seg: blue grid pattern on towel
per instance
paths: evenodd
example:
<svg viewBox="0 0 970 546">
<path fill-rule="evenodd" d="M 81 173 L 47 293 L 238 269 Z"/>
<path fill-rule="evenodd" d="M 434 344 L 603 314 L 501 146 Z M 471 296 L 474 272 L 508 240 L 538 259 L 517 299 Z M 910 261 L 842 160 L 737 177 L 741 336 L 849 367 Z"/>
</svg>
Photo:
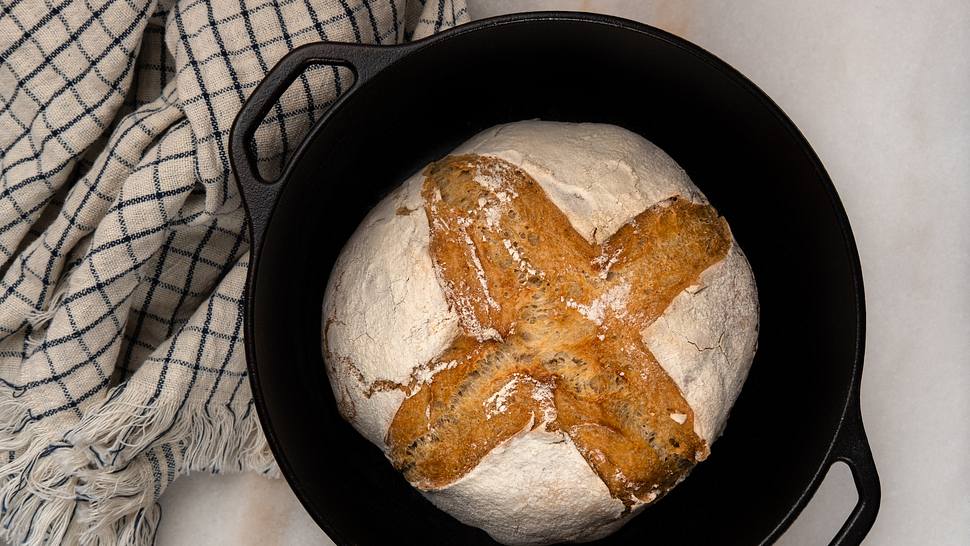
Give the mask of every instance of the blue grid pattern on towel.
<svg viewBox="0 0 970 546">
<path fill-rule="evenodd" d="M 159 516 L 155 502 L 171 481 L 190 470 L 275 472 L 253 412 L 242 347 L 243 287 L 248 261 L 244 214 L 229 166 L 226 145 L 231 124 L 242 103 L 277 60 L 300 44 L 322 40 L 389 44 L 422 37 L 468 20 L 462 0 L 10 0 L 0 3 L 0 447 L 8 463 L 0 468 L 0 531 L 8 540 L 38 543 L 81 540 L 142 543 L 150 540 Z M 312 124 L 351 82 L 347 69 L 318 65 L 294 82 L 259 127 L 253 142 L 261 172 L 273 177 Z"/>
</svg>

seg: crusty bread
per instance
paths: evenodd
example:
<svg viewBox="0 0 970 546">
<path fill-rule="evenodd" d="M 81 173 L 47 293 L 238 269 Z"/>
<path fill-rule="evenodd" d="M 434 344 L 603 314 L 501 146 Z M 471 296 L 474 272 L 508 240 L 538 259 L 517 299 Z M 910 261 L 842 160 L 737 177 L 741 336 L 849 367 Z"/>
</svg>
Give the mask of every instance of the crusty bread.
<svg viewBox="0 0 970 546">
<path fill-rule="evenodd" d="M 638 136 L 613 126 L 525 122 L 488 130 L 408 181 L 373 210 L 352 238 L 333 269 L 324 304 L 324 352 L 340 411 L 393 462 L 430 500 L 467 523 L 480 526 L 501 542 L 525 544 L 591 540 L 613 531 L 630 514 L 660 497 L 683 479 L 720 432 L 750 364 L 757 335 L 757 300 L 749 265 L 733 241 L 728 227 L 670 158 Z"/>
</svg>

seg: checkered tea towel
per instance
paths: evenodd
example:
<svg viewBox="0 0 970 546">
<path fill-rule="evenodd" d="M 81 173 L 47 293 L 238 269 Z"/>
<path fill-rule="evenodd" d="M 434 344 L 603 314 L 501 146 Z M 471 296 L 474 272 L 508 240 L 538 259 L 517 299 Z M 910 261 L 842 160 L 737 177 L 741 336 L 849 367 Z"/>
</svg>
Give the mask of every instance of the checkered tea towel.
<svg viewBox="0 0 970 546">
<path fill-rule="evenodd" d="M 173 479 L 190 471 L 277 473 L 258 424 L 247 380 L 242 339 L 243 289 L 248 257 L 244 213 L 227 158 L 227 139 L 232 121 L 247 96 L 286 52 L 301 44 L 321 40 L 388 44 L 424 36 L 468 19 L 463 0 L 0 0 L 0 535 L 16 543 L 150 544 L 161 514 L 156 501 Z M 345 69 L 315 67 L 294 83 L 257 132 L 255 145 L 261 169 L 274 174 L 314 120 L 351 81 Z"/>
</svg>

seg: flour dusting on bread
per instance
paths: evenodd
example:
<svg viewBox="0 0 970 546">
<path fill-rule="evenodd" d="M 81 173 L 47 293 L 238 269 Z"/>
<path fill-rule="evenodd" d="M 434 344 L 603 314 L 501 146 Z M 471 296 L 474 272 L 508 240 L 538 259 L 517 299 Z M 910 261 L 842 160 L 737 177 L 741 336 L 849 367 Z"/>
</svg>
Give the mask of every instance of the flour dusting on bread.
<svg viewBox="0 0 970 546">
<path fill-rule="evenodd" d="M 692 466 L 707 457 L 741 388 L 756 347 L 758 320 L 757 293 L 749 265 L 724 224 L 676 162 L 640 136 L 615 126 L 529 121 L 494 127 L 473 137 L 441 162 L 412 176 L 373 209 L 344 249 L 331 275 L 324 304 L 323 352 L 341 413 L 372 442 L 436 505 L 508 545 L 587 541 L 605 536 L 684 479 Z"/>
</svg>

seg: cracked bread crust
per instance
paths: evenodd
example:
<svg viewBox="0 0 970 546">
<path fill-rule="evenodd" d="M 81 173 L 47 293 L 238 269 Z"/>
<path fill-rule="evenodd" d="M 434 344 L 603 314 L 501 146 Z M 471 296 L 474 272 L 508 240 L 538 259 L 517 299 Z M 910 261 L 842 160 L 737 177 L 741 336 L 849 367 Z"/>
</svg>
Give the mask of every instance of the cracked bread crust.
<svg viewBox="0 0 970 546">
<path fill-rule="evenodd" d="M 429 167 L 424 185 L 425 209 L 431 229 L 431 255 L 450 307 L 458 312 L 463 332 L 437 360 L 447 369 L 408 394 L 388 431 L 389 458 L 420 489 L 439 489 L 463 476 L 495 447 L 529 426 L 565 432 L 614 496 L 627 506 L 656 499 L 678 483 L 707 448 L 693 430 L 693 413 L 678 388 L 642 343 L 640 331 L 654 321 L 678 293 L 696 282 L 702 272 L 725 256 L 731 243 L 727 225 L 710 206 L 691 203 L 676 197 L 664 200 L 636 216 L 601 245 L 591 245 L 578 234 L 530 175 L 504 160 L 473 155 L 449 157 Z"/>
<path fill-rule="evenodd" d="M 749 366 L 757 327 L 757 304 L 751 272 L 726 227 L 673 162 L 645 140 L 610 126 L 524 122 L 489 130 L 460 148 L 472 154 L 449 158 L 408 181 L 370 213 L 337 262 L 325 298 L 324 349 L 331 381 L 343 414 L 439 506 L 508 544 L 591 540 L 605 534 L 681 480 L 717 435 Z M 632 260 L 614 244 L 650 217 L 656 221 L 684 219 L 707 231 L 702 248 L 685 252 L 686 259 L 700 258 L 675 283 L 651 285 L 653 275 L 622 275 Z M 528 203 L 516 212 L 521 219 L 535 213 L 539 229 L 520 234 L 494 206 L 502 203 L 504 193 L 510 207 L 525 197 Z M 651 381 L 634 382 L 632 366 L 649 369 Z M 436 190 L 451 209 L 432 213 Z M 530 241 L 530 236 L 567 241 L 559 246 Z M 492 370 L 469 382 L 470 368 Z M 621 246 L 648 250 L 651 240 Z M 458 389 L 468 389 L 461 404 L 453 404 Z M 559 292 L 532 287 L 557 284 Z M 676 259 L 652 259 L 654 267 Z M 431 421 L 444 425 L 429 435 Z M 534 465 L 536 456 L 552 464 Z M 542 256 L 551 245 L 556 256 Z M 473 220 L 463 211 L 478 210 Z M 611 392 L 619 401 L 605 402 Z"/>
</svg>

